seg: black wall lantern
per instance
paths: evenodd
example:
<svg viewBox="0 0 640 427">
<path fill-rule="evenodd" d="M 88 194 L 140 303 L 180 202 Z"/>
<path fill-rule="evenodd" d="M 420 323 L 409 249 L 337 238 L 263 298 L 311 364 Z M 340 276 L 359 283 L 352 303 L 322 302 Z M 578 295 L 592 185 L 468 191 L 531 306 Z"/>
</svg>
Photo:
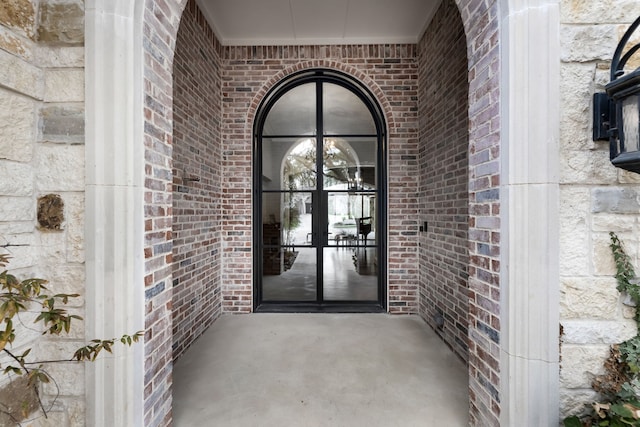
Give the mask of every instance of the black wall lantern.
<svg viewBox="0 0 640 427">
<path fill-rule="evenodd" d="M 594 93 L 594 117 L 593 140 L 610 140 L 610 159 L 614 166 L 640 174 L 640 68 L 625 74 L 624 68 L 629 60 L 640 48 L 640 43 L 633 46 L 623 55 L 624 49 L 634 32 L 640 25 L 640 16 L 630 27 L 624 35 L 617 47 L 611 63 L 610 81 L 605 87 L 606 93 Z"/>
</svg>

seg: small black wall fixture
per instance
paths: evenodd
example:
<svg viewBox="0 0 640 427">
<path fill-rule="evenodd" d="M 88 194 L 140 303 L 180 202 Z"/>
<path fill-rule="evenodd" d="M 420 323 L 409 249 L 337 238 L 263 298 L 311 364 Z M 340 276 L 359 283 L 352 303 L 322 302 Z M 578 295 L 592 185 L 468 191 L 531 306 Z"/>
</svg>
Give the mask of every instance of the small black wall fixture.
<svg viewBox="0 0 640 427">
<path fill-rule="evenodd" d="M 625 49 L 632 35 L 640 25 L 640 16 L 629 28 L 622 38 L 616 49 L 611 63 L 610 81 L 605 87 L 606 93 L 594 93 L 594 112 L 593 140 L 610 140 L 610 160 L 614 166 L 640 174 L 640 67 L 630 72 L 625 73 L 625 67 L 630 59 L 640 48 L 640 43 L 631 46 L 625 53 Z"/>
</svg>

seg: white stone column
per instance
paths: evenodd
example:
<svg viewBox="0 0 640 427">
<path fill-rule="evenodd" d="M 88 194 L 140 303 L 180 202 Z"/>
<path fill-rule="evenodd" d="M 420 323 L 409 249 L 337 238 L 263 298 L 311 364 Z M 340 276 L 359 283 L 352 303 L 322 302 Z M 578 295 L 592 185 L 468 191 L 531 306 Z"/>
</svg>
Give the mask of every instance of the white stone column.
<svg viewBox="0 0 640 427">
<path fill-rule="evenodd" d="M 559 7 L 557 0 L 502 0 L 501 5 L 501 53 L 502 57 L 501 84 L 501 159 L 502 240 L 501 245 L 501 421 L 502 426 L 554 426 L 559 424 L 559 189 L 558 181 L 560 76 Z"/>
<path fill-rule="evenodd" d="M 144 261 L 143 256 L 144 228 L 143 211 L 144 171 L 142 87 L 142 0 L 86 0 L 86 74 L 86 258 L 87 280 L 85 325 L 87 339 L 116 337 L 144 329 Z M 144 350 L 141 342 L 131 348 L 117 347 L 112 355 L 106 354 L 97 361 L 86 365 L 87 412 L 85 424 L 92 427 L 111 426 L 143 426 L 143 404 Z"/>
</svg>

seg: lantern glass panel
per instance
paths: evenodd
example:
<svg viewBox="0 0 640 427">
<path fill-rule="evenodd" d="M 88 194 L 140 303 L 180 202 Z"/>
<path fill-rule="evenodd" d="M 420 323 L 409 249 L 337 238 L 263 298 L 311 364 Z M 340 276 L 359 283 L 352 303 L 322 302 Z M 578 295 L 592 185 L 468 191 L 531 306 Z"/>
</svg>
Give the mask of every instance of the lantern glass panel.
<svg viewBox="0 0 640 427">
<path fill-rule="evenodd" d="M 624 141 L 624 147 L 621 147 L 624 152 L 629 152 L 640 151 L 640 111 L 639 109 L 640 95 L 633 95 L 626 98 L 622 101 L 622 121 Z"/>
</svg>

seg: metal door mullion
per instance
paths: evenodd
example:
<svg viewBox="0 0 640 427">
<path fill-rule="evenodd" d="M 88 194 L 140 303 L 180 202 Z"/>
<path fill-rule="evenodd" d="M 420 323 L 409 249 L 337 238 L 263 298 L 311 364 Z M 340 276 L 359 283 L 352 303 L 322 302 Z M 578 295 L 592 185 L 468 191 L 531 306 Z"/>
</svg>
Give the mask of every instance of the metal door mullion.
<svg viewBox="0 0 640 427">
<path fill-rule="evenodd" d="M 323 104 L 322 79 L 316 82 L 316 175 L 316 188 L 318 203 L 317 215 L 318 221 L 316 231 L 319 235 L 318 244 L 316 248 L 317 266 L 316 270 L 317 302 L 321 304 L 324 300 L 324 288 L 323 265 L 324 248 L 327 240 L 327 233 L 324 229 L 326 223 L 326 204 L 324 198 L 324 177 L 323 173 L 324 169 L 323 148 Z"/>
</svg>

